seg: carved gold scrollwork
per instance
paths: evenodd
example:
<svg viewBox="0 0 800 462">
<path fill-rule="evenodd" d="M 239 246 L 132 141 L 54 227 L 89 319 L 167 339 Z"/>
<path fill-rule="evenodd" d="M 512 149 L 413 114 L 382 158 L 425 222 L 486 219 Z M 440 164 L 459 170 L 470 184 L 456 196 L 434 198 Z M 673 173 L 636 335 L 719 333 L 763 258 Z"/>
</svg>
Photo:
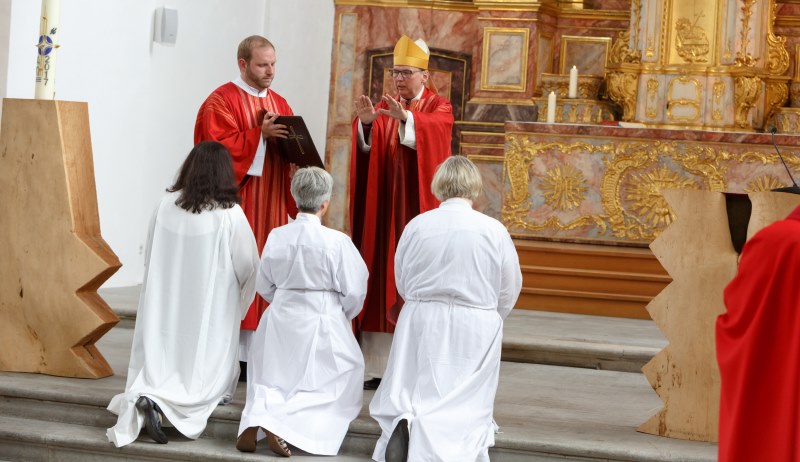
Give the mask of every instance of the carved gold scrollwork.
<svg viewBox="0 0 800 462">
<path fill-rule="evenodd" d="M 785 46 L 786 41 L 785 37 L 776 36 L 773 32 L 773 28 L 776 17 L 776 6 L 775 2 L 771 2 L 771 14 L 769 31 L 767 35 L 767 71 L 772 75 L 783 75 L 789 69 L 790 63 L 790 58 Z"/>
<path fill-rule="evenodd" d="M 702 92 L 703 86 L 698 79 L 683 76 L 670 80 L 668 87 L 667 104 L 667 118 L 672 121 L 682 121 L 695 122 L 699 120 L 701 116 Z M 683 93 L 676 90 L 681 86 L 685 89 L 694 88 L 694 99 L 684 98 L 677 98 L 673 96 L 677 93 Z M 688 108 L 692 111 L 692 115 L 679 114 Z"/>
<path fill-rule="evenodd" d="M 737 157 L 738 162 L 759 162 L 762 164 L 766 165 L 780 162 L 780 159 L 773 153 L 769 151 L 764 152 L 756 151 L 750 151 L 739 154 Z M 800 156 L 797 152 L 786 150 L 782 150 L 783 157 L 787 165 L 796 173 L 800 169 Z"/>
<path fill-rule="evenodd" d="M 659 163 L 659 159 L 670 158 L 687 172 L 707 182 L 705 189 L 725 191 L 724 175 L 727 168 L 720 165 L 720 161 L 730 158 L 728 151 L 717 151 L 712 148 L 694 147 L 680 153 L 675 142 L 663 143 L 657 141 L 619 143 L 612 155 L 603 160 L 607 170 L 601 185 L 602 204 L 614 236 L 637 240 L 647 240 L 655 238 L 674 218 L 668 205 L 661 195 L 661 190 L 679 188 L 702 189 L 696 180 L 672 170 Z"/>
<path fill-rule="evenodd" d="M 722 120 L 723 118 L 722 112 L 723 108 L 723 96 L 726 86 L 724 81 L 719 79 L 714 82 L 712 90 L 713 92 L 713 99 L 712 120 L 718 122 Z"/>
<path fill-rule="evenodd" d="M 750 23 L 750 19 L 752 15 L 752 8 L 758 0 L 744 0 L 742 8 L 741 41 L 741 49 L 736 54 L 735 65 L 739 67 L 745 67 L 750 68 L 755 66 L 756 60 L 747 50 L 749 46 L 749 35 L 751 30 Z"/>
<path fill-rule="evenodd" d="M 508 136 L 506 143 L 505 164 L 504 166 L 509 183 L 511 187 L 507 196 L 510 207 L 516 209 L 522 206 L 526 208 L 529 206 L 528 199 L 528 185 L 529 179 L 528 172 L 533 156 L 529 155 L 530 145 L 528 139 L 523 139 L 523 144 L 520 144 L 519 138 Z"/>
<path fill-rule="evenodd" d="M 782 107 L 788 99 L 789 95 L 789 89 L 787 83 L 782 81 L 768 81 L 766 83 L 766 94 L 765 121 L 769 121 L 773 114 L 776 108 Z"/>
<path fill-rule="evenodd" d="M 659 85 L 659 81 L 654 78 L 650 78 L 647 82 L 646 115 L 647 118 L 651 119 L 655 119 L 657 116 L 657 92 Z"/>
<path fill-rule="evenodd" d="M 782 75 L 789 69 L 790 63 L 790 59 L 789 54 L 785 46 L 786 38 L 769 33 L 767 37 L 767 44 L 768 48 L 767 53 L 767 71 L 772 75 Z"/>
<path fill-rule="evenodd" d="M 640 63 L 641 56 L 639 51 L 631 49 L 629 45 L 630 39 L 630 31 L 627 30 L 619 32 L 617 38 L 612 45 L 609 51 L 608 63 L 612 65 L 616 65 L 626 63 L 631 63 L 636 64 Z"/>
<path fill-rule="evenodd" d="M 611 72 L 608 74 L 607 87 L 607 92 L 610 98 L 622 107 L 623 110 L 622 121 L 631 121 L 635 115 L 636 102 L 638 78 L 637 74 L 621 72 Z"/>
<path fill-rule="evenodd" d="M 737 127 L 744 128 L 750 128 L 749 112 L 756 102 L 761 92 L 761 79 L 757 76 L 737 76 L 734 81 L 734 120 Z"/>
<path fill-rule="evenodd" d="M 529 170 L 534 158 L 546 151 L 555 149 L 560 152 L 579 151 L 597 151 L 592 144 L 582 142 L 566 144 L 556 142 L 548 143 L 531 143 L 529 138 L 509 133 L 506 143 L 505 170 L 510 188 L 506 192 L 501 215 L 502 220 L 508 229 L 522 229 L 532 231 L 539 231 L 549 228 L 559 230 L 570 230 L 594 224 L 604 234 L 607 228 L 604 216 L 584 215 L 564 224 L 556 217 L 552 216 L 542 223 L 531 223 L 526 219 L 531 206 L 529 187 Z M 572 207 L 577 207 L 579 201 L 584 199 L 585 189 L 583 177 L 571 170 L 566 170 L 566 174 L 570 179 L 566 182 L 562 182 L 559 188 L 548 190 L 554 193 L 551 197 L 556 205 L 560 202 L 563 194 L 566 194 L 563 204 L 573 204 Z M 548 183 L 544 180 L 543 184 L 553 186 L 553 182 Z M 543 191 L 548 191 L 547 186 L 543 186 Z"/>
</svg>

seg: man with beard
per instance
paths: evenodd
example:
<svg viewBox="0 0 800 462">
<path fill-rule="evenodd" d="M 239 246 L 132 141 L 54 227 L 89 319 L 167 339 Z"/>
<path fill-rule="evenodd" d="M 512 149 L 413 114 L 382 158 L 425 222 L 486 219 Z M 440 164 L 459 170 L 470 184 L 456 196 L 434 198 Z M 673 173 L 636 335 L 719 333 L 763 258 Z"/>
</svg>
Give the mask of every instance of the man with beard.
<svg viewBox="0 0 800 462">
<path fill-rule="evenodd" d="M 269 233 L 274 228 L 286 224 L 288 215 L 296 213 L 296 207 L 288 192 L 290 170 L 294 167 L 284 160 L 279 153 L 277 138 L 287 138 L 288 132 L 285 125 L 275 123 L 278 116 L 294 114 L 286 100 L 270 88 L 275 75 L 276 57 L 274 45 L 264 37 L 254 35 L 244 39 L 238 47 L 237 58 L 240 76 L 216 89 L 203 103 L 197 115 L 194 138 L 195 144 L 208 140 L 220 142 L 230 151 L 237 182 L 240 186 L 241 205 L 255 236 L 260 255 Z M 240 360 L 247 361 L 250 340 L 267 305 L 263 299 L 256 297 L 241 325 L 242 333 L 240 340 Z"/>
</svg>

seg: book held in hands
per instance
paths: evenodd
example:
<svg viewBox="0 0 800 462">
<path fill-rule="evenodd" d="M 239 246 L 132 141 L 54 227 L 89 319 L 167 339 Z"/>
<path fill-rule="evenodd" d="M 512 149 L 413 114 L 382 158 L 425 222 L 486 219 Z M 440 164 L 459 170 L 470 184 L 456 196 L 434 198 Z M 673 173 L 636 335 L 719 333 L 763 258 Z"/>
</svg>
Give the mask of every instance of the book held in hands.
<svg viewBox="0 0 800 462">
<path fill-rule="evenodd" d="M 314 166 L 324 168 L 324 164 L 314 144 L 303 118 L 295 115 L 296 116 L 279 116 L 274 123 L 279 124 L 286 125 L 288 134 L 286 139 L 278 138 L 277 141 L 282 155 L 288 162 L 293 163 L 300 167 Z"/>
</svg>

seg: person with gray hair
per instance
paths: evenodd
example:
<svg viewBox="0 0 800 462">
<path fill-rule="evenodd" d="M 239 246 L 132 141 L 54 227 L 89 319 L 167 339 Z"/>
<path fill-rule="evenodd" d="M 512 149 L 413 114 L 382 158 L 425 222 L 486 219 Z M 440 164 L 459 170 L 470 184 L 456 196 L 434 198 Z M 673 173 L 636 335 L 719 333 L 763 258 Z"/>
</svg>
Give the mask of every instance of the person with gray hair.
<svg viewBox="0 0 800 462">
<path fill-rule="evenodd" d="M 398 320 L 385 373 L 370 405 L 370 414 L 380 425 L 382 432 L 373 454 L 375 461 L 399 462 L 423 460 L 489 462 L 488 448 L 494 445 L 493 405 L 498 382 L 504 320 L 512 309 L 520 293 L 522 277 L 516 250 L 507 229 L 496 220 L 471 209 L 482 188 L 480 173 L 474 164 L 464 156 L 452 156 L 439 166 L 433 178 L 431 190 L 442 203 L 438 208 L 419 215 L 408 223 L 400 238 L 394 262 L 397 289 L 406 302 Z"/>
<path fill-rule="evenodd" d="M 236 448 L 244 452 L 254 452 L 258 440 L 265 437 L 271 451 L 286 457 L 292 455 L 287 442 L 309 453 L 321 455 L 336 455 L 352 420 L 357 417 L 362 407 L 364 359 L 351 327 L 351 321 L 361 310 L 366 295 L 368 272 L 364 262 L 348 235 L 321 225 L 321 218 L 328 209 L 333 183 L 331 176 L 323 169 L 311 167 L 297 170 L 291 181 L 291 191 L 299 210 L 296 221 L 273 230 L 268 236 L 256 281 L 256 290 L 271 305 L 262 318 L 254 335 L 248 370 L 247 397 L 240 424 Z"/>
</svg>

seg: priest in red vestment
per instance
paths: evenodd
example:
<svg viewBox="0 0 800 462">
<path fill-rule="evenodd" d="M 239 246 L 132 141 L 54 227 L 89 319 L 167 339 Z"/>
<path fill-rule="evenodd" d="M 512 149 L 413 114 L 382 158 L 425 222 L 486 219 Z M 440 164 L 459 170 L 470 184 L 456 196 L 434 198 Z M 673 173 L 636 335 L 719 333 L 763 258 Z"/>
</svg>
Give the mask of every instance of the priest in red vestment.
<svg viewBox="0 0 800 462">
<path fill-rule="evenodd" d="M 745 244 L 740 260 L 737 275 L 725 289 L 724 296 L 727 311 L 718 318 L 716 328 L 717 357 L 721 375 L 721 394 L 719 428 L 719 462 L 743 461 L 800 461 L 800 206 L 784 220 L 774 223 L 759 232 Z"/>
<path fill-rule="evenodd" d="M 288 133 L 285 125 L 274 123 L 278 115 L 293 115 L 292 110 L 284 98 L 270 88 L 275 72 L 276 55 L 274 45 L 262 36 L 250 36 L 240 43 L 237 54 L 240 77 L 217 88 L 205 101 L 200 108 L 197 116 L 194 137 L 195 144 L 209 139 L 222 143 L 231 153 L 237 181 L 240 185 L 241 205 L 254 233 L 260 255 L 270 231 L 274 228 L 286 224 L 288 215 L 296 213 L 294 202 L 288 193 L 290 166 L 279 154 L 276 138 L 286 138 Z M 243 362 L 247 360 L 247 345 L 267 304 L 262 298 L 256 297 L 241 325 L 243 332 L 241 354 Z"/>
<path fill-rule="evenodd" d="M 366 362 L 367 374 L 378 378 L 382 375 L 391 342 L 391 335 L 370 335 L 374 333 L 392 333 L 403 302 L 395 289 L 394 258 L 396 246 L 406 224 L 417 215 L 437 207 L 438 203 L 431 191 L 431 183 L 436 167 L 449 156 L 454 119 L 450 102 L 436 93 L 429 81 L 428 64 L 430 53 L 424 41 L 402 36 L 395 46 L 391 73 L 397 90 L 395 96 L 385 95 L 374 107 L 368 96 L 362 95 L 355 102 L 357 117 L 353 124 L 353 140 L 350 169 L 350 211 L 352 236 L 368 267 L 370 276 L 366 301 L 358 321 Z"/>
</svg>

